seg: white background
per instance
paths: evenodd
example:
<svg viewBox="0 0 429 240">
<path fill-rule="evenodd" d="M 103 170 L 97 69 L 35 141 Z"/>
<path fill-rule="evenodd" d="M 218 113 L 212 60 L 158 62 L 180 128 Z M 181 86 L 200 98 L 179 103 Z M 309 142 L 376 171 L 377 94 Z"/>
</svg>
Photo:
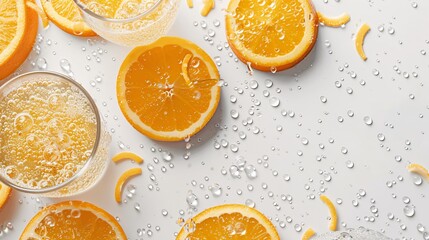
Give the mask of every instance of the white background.
<svg viewBox="0 0 429 240">
<path fill-rule="evenodd" d="M 108 129 L 114 131 L 110 154 L 121 152 L 120 144 L 144 157 L 143 175 L 128 182 L 137 186 L 136 195 L 125 204 L 118 205 L 114 200 L 114 186 L 120 174 L 134 165 L 130 162 L 110 166 L 99 184 L 88 192 L 71 198 L 92 202 L 116 216 L 130 239 L 173 239 L 180 226 L 176 224 L 181 209 L 188 213 L 186 198 L 190 190 L 199 197 L 198 211 L 222 203 L 244 203 L 248 198 L 256 202 L 256 208 L 271 218 L 283 239 L 299 239 L 305 229 L 311 227 L 320 233 L 328 231 L 328 210 L 317 197 L 322 186 L 326 189 L 325 194 L 334 201 L 340 197 L 344 202 L 340 205 L 336 204 L 340 222 L 350 227 L 363 226 L 380 231 L 393 238 L 424 239 L 415 226 L 421 222 L 429 231 L 428 208 L 429 182 L 425 182 L 420 186 L 413 185 L 413 176 L 405 170 L 408 163 L 416 162 L 429 167 L 429 98 L 427 80 L 429 76 L 429 54 L 423 55 L 420 50 L 429 51 L 429 16 L 429 1 L 416 1 L 419 7 L 413 8 L 410 0 L 386 1 L 382 0 L 350 1 L 318 0 L 314 2 L 317 9 L 333 17 L 347 11 L 351 16 L 351 20 L 344 29 L 320 27 L 318 40 L 314 49 L 304 61 L 293 69 L 276 74 L 256 72 L 250 77 L 244 64 L 228 56 L 230 49 L 217 50 L 217 45 L 224 45 L 225 41 L 223 8 L 228 4 L 224 1 L 216 1 L 216 9 L 205 18 L 198 15 L 203 3 L 195 0 L 195 9 L 188 9 L 183 1 L 178 16 L 170 33 L 194 41 L 214 58 L 220 57 L 220 73 L 227 85 L 222 88 L 221 103 L 212 121 L 196 136 L 191 139 L 190 160 L 182 158 L 186 151 L 185 142 L 167 143 L 153 141 L 134 130 L 125 120 L 118 107 L 115 93 L 116 77 L 120 64 L 130 49 L 97 40 L 93 46 L 86 39 L 70 36 L 52 25 L 47 30 L 39 29 L 43 40 L 37 43 L 41 50 L 39 55 L 47 60 L 49 70 L 62 72 L 59 63 L 60 59 L 68 59 L 77 80 L 91 93 L 108 123 Z M 49 199 L 14 192 L 0 213 L 0 224 L 13 223 L 13 230 L 0 238 L 16 240 L 31 217 L 44 205 L 63 200 Z M 242 173 L 241 179 L 233 179 L 230 174 L 222 175 L 221 170 L 235 164 L 237 156 L 243 156 L 247 163 L 257 166 L 258 177 L 252 181 Z M 368 57 L 366 63 L 360 59 L 354 48 L 353 35 L 364 21 L 372 27 L 365 41 L 364 48 Z M 403 196 L 408 196 L 417 213 L 411 219 L 403 214 Z M 223 189 L 222 197 L 214 197 L 207 187 L 217 182 Z M 172 153 L 174 168 L 170 168 L 162 159 L 161 149 Z M 38 58 L 34 50 L 21 72 L 39 69 L 30 65 Z M 203 39 L 210 28 L 216 32 L 213 45 Z M 370 209 L 371 204 L 379 209 L 375 222 L 368 222 L 363 218 L 374 216 Z M 213 145 L 223 139 L 229 142 L 228 147 L 217 150 Z M 138 228 L 153 231 L 153 236 L 137 236 Z M 274 96 L 280 99 L 280 107 L 270 107 L 269 99 Z M 331 182 L 319 183 L 326 177 L 318 172 L 325 171 L 332 176 Z M 103 81 L 92 88 L 91 83 L 97 75 L 103 76 Z M 259 88 L 249 89 L 248 82 L 253 79 L 259 82 Z M 281 229 L 280 224 L 288 215 L 294 220 Z M 373 126 L 367 126 L 362 119 L 369 115 L 374 121 Z M 292 203 L 280 199 L 282 194 L 290 194 L 293 198 Z M 294 111 L 295 117 L 282 116 L 281 110 Z M 267 168 L 256 162 L 268 155 Z M 238 119 L 231 118 L 230 110 L 237 110 L 240 114 Z M 302 232 L 294 231 L 294 224 L 304 224 Z M 267 89 L 264 82 L 268 77 L 275 84 Z M 232 153 L 230 144 L 238 144 L 239 152 Z M 248 118 L 254 120 L 251 125 L 243 126 L 242 121 Z M 357 199 L 359 189 L 366 190 L 366 196 Z M 351 170 L 345 166 L 348 159 L 356 165 Z M 301 136 L 310 140 L 308 145 L 301 144 Z M 397 181 L 391 189 L 386 186 L 387 181 Z M 213 20 L 221 20 L 221 27 L 214 27 Z M 230 95 L 237 96 L 237 103 L 230 103 Z M 376 136 L 383 133 L 386 141 L 380 142 Z M 243 141 L 239 137 L 240 130 L 248 136 Z M 282 179 L 286 173 L 292 178 L 288 183 Z M 151 172 L 146 168 L 150 162 L 156 169 Z M 387 213 L 394 213 L 395 220 L 388 220 Z M 135 202 L 141 205 L 140 213 L 134 209 Z M 395 162 L 395 155 L 403 156 L 401 162 Z M 263 97 L 263 90 L 270 91 L 270 97 Z M 153 173 L 156 177 L 157 186 L 149 177 Z M 327 103 L 321 103 L 320 96 L 328 98 Z M 258 134 L 253 134 L 254 126 L 262 131 Z M 351 204 L 356 198 L 359 202 L 358 208 Z M 201 27 L 201 21 L 208 23 L 206 30 Z M 347 155 L 341 152 L 342 147 L 349 149 Z M 394 34 L 388 34 L 388 27 L 394 28 Z M 342 88 L 335 87 L 335 81 L 341 82 Z M 160 188 L 149 191 L 149 184 Z M 246 189 L 249 184 L 254 186 L 253 192 Z M 163 208 L 168 211 L 167 217 L 161 214 Z M 313 201 L 307 197 L 311 194 L 317 195 Z M 152 162 L 155 157 L 161 160 L 159 164 Z M 348 116 L 349 109 L 355 113 L 353 117 Z M 402 74 L 393 70 L 396 64 Z M 374 68 L 379 71 L 378 77 L 373 74 Z M 166 174 L 161 171 L 162 165 L 167 168 Z M 408 79 L 403 76 L 403 72 L 410 73 Z M 254 114 L 250 115 L 249 110 L 253 105 Z M 347 92 L 348 88 L 354 89 L 352 95 Z M 383 33 L 376 29 L 384 25 Z M 340 116 L 345 119 L 342 123 L 337 120 Z M 197 187 L 191 184 L 192 179 L 197 182 Z M 278 125 L 282 126 L 282 131 L 276 131 Z M 233 131 L 233 125 L 238 126 L 238 131 Z M 326 156 L 318 162 L 317 156 Z M 298 156 L 297 151 L 302 151 L 304 155 Z M 278 171 L 278 176 L 273 176 L 273 171 Z M 401 230 L 401 223 L 408 229 Z M 254 106 L 258 99 L 262 104 Z M 268 185 L 267 189 L 262 188 L 263 183 Z M 275 202 L 282 208 L 278 211 Z M 412 145 L 405 145 L 408 139 Z M 353 72 L 358 75 L 352 79 Z"/>
</svg>

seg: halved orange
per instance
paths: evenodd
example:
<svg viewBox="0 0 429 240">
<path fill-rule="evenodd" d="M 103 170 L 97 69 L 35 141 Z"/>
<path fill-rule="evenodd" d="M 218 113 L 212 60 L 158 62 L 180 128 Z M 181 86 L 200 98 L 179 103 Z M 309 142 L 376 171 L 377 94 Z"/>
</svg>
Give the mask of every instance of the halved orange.
<svg viewBox="0 0 429 240">
<path fill-rule="evenodd" d="M 205 126 L 214 114 L 218 105 L 220 97 L 220 87 L 218 83 L 220 77 L 216 66 L 211 58 L 199 47 L 190 41 L 176 37 L 163 37 L 148 45 L 135 48 L 131 51 L 122 64 L 117 79 L 117 94 L 118 102 L 123 114 L 131 125 L 143 134 L 153 139 L 165 141 L 178 141 L 183 140 L 195 134 Z M 186 70 L 190 85 L 185 81 L 182 69 L 182 63 L 188 53 L 192 55 Z"/>
<path fill-rule="evenodd" d="M 25 4 L 30 1 L 35 2 L 32 0 L 2 0 L 0 4 L 0 27 L 1 31 L 0 38 L 0 80 L 3 79 L 15 71 L 25 60 L 31 51 L 34 43 L 38 28 L 38 13 Z"/>
<path fill-rule="evenodd" d="M 78 7 L 73 0 L 41 0 L 42 5 L 45 12 L 50 20 L 56 24 L 59 28 L 68 33 L 73 35 L 87 37 L 94 36 L 98 35 L 92 31 L 90 27 L 86 24 L 80 14 Z"/>
<path fill-rule="evenodd" d="M 10 187 L 6 185 L 1 182 L 0 183 L 0 210 L 5 203 L 9 197 L 11 192 L 11 188 Z"/>
<path fill-rule="evenodd" d="M 251 0 L 231 0 L 227 9 L 226 22 L 226 33 L 229 44 L 234 52 L 241 61 L 247 64 L 250 63 L 251 67 L 263 71 L 279 71 L 290 68 L 300 62 L 311 50 L 316 42 L 318 31 L 318 16 L 310 0 L 282 0 L 284 1 L 270 0 L 257 1 Z"/>
<path fill-rule="evenodd" d="M 20 240 L 47 239 L 69 239 L 92 240 L 96 239 L 111 240 L 125 240 L 128 238 L 122 228 L 114 217 L 104 210 L 88 202 L 76 201 L 65 201 L 45 207 L 31 219 L 21 235 Z"/>
<path fill-rule="evenodd" d="M 239 204 L 228 204 L 224 205 L 216 206 L 205 210 L 189 220 L 180 231 L 175 240 L 179 240 L 217 239 L 246 240 L 279 240 L 280 238 L 274 226 L 269 219 L 260 212 L 255 209 Z"/>
</svg>

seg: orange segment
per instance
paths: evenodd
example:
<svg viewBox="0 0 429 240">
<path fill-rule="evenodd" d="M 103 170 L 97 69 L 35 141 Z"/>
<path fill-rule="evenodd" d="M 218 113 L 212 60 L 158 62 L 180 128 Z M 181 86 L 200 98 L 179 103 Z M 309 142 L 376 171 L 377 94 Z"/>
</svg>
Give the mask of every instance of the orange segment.
<svg viewBox="0 0 429 240">
<path fill-rule="evenodd" d="M 24 0 L 2 0 L 0 6 L 0 27 L 1 31 L 0 38 L 0 80 L 3 79 L 15 71 L 25 60 L 31 51 L 38 29 L 38 25 L 37 12 L 25 5 L 28 2 L 35 3 L 31 0 L 26 1 Z"/>
<path fill-rule="evenodd" d="M 136 154 L 131 152 L 121 152 L 114 156 L 112 159 L 113 162 L 117 163 L 124 160 L 129 159 L 133 160 L 135 162 L 140 164 L 144 162 L 143 158 L 142 158 Z"/>
<path fill-rule="evenodd" d="M 121 195 L 124 183 L 130 179 L 132 177 L 139 175 L 141 175 L 142 171 L 141 168 L 133 168 L 124 172 L 119 178 L 115 188 L 115 200 L 119 203 L 121 203 Z"/>
<path fill-rule="evenodd" d="M 74 35 L 88 37 L 97 35 L 91 29 L 83 20 L 80 14 L 78 6 L 74 2 L 73 0 L 41 0 L 42 6 L 49 19 L 56 24 L 59 28 L 68 33 Z"/>
<path fill-rule="evenodd" d="M 207 209 L 197 215 L 187 222 L 181 230 L 175 240 L 221 239 L 244 240 L 279 240 L 280 238 L 275 228 L 268 218 L 258 211 L 245 205 L 235 204 L 226 204 Z M 194 231 L 185 230 L 187 229 L 190 229 Z"/>
<path fill-rule="evenodd" d="M 200 48 L 190 41 L 176 37 L 164 37 L 149 45 L 134 48 L 124 61 L 120 69 L 117 80 L 117 96 L 120 108 L 130 124 L 143 134 L 153 139 L 165 141 L 179 141 L 195 134 L 204 127 L 214 114 L 220 98 L 220 89 L 218 85 L 219 73 L 212 59 Z M 189 54 L 192 56 L 187 67 L 187 72 L 192 87 L 187 83 L 182 72 L 183 59 Z"/>
<path fill-rule="evenodd" d="M 420 164 L 412 163 L 407 166 L 408 171 L 411 172 L 418 174 L 423 177 L 429 180 L 429 171 L 421 165 Z"/>
<path fill-rule="evenodd" d="M 11 188 L 10 187 L 6 185 L 1 182 L 0 183 L 0 210 L 5 203 L 9 197 L 11 192 Z"/>
<path fill-rule="evenodd" d="M 331 217 L 331 222 L 329 226 L 329 229 L 332 231 L 336 231 L 337 227 L 337 223 L 338 219 L 336 209 L 334 205 L 330 199 L 326 196 L 325 195 L 321 195 L 320 198 L 322 201 L 322 202 L 326 204 L 329 209 Z"/>
<path fill-rule="evenodd" d="M 191 86 L 191 81 L 188 74 L 188 64 L 192 56 L 191 54 L 187 54 L 184 58 L 182 64 L 182 73 L 185 80 L 188 85 Z"/>
<path fill-rule="evenodd" d="M 328 17 L 326 16 L 322 13 L 318 11 L 317 13 L 319 18 L 319 22 L 324 25 L 326 26 L 333 27 L 340 27 L 346 24 L 350 21 L 350 16 L 348 13 L 344 13 L 336 17 Z"/>
<path fill-rule="evenodd" d="M 46 207 L 34 216 L 30 221 L 24 230 L 19 240 L 48 239 L 70 239 L 91 240 L 95 239 L 112 240 L 126 240 L 127 238 L 122 228 L 113 216 L 104 210 L 88 202 L 76 201 L 66 201 Z"/>
<path fill-rule="evenodd" d="M 228 41 L 232 49 L 239 59 L 246 64 L 249 62 L 253 68 L 264 71 L 270 71 L 274 72 L 290 68 L 300 62 L 312 49 L 317 39 L 318 23 L 318 17 L 310 0 L 286 0 L 282 1 L 272 0 L 267 0 L 258 2 L 251 0 L 231 0 L 227 9 L 226 22 L 226 32 Z"/>
<path fill-rule="evenodd" d="M 370 29 L 369 25 L 368 25 L 365 23 L 360 27 L 356 36 L 355 42 L 355 46 L 357 51 L 361 58 L 365 61 L 367 60 L 367 57 L 363 49 L 363 46 L 364 40 L 367 34 Z"/>
<path fill-rule="evenodd" d="M 314 230 L 311 228 L 309 228 L 304 234 L 302 238 L 302 240 L 309 240 L 316 234 Z"/>
</svg>

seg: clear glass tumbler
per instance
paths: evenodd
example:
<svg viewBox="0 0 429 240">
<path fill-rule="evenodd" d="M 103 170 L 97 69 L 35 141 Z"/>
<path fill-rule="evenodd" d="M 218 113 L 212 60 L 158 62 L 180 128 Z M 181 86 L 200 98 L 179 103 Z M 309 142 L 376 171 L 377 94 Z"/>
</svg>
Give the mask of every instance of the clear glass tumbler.
<svg viewBox="0 0 429 240">
<path fill-rule="evenodd" d="M 78 83 L 64 75 L 52 72 L 29 72 L 16 77 L 3 84 L 0 89 L 0 181 L 19 191 L 37 194 L 48 197 L 61 197 L 73 195 L 84 192 L 96 184 L 104 173 L 108 162 L 108 147 L 112 138 L 105 129 L 103 120 L 94 101 L 86 90 Z"/>
<path fill-rule="evenodd" d="M 112 0 L 108 1 L 90 0 L 74 0 L 81 11 L 84 21 L 100 36 L 110 41 L 120 45 L 131 46 L 145 45 L 154 41 L 166 34 L 175 20 L 179 6 L 181 0 L 146 0 L 142 1 L 130 0 Z"/>
</svg>

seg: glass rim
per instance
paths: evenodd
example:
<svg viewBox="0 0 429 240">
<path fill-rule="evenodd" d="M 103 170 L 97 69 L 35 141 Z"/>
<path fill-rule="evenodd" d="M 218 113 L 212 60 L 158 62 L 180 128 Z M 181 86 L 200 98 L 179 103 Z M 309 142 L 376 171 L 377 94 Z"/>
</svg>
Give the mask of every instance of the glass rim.
<svg viewBox="0 0 429 240">
<path fill-rule="evenodd" d="M 156 0 L 155 4 L 151 7 L 145 11 L 135 16 L 127 18 L 121 19 L 117 19 L 103 16 L 96 13 L 90 10 L 85 6 L 87 5 L 83 3 L 79 0 L 73 0 L 77 6 L 78 6 L 81 11 L 93 17 L 106 22 L 117 23 L 127 23 L 135 21 L 149 14 L 154 11 L 163 0 Z"/>
<path fill-rule="evenodd" d="M 31 71 L 19 75 L 12 78 L 0 86 L 0 97 L 1 99 L 2 92 L 10 85 L 17 81 L 21 78 L 28 75 L 39 74 L 45 74 L 52 75 L 56 77 L 60 77 L 73 86 L 77 87 L 84 95 L 88 101 L 95 115 L 96 119 L 97 129 L 95 141 L 92 150 L 91 154 L 84 164 L 73 176 L 69 178 L 65 181 L 57 185 L 52 186 L 47 188 L 34 189 L 21 186 L 16 184 L 12 182 L 7 178 L 0 174 L 0 181 L 9 186 L 17 190 L 22 192 L 36 194 L 40 194 L 52 192 L 63 188 L 71 183 L 83 174 L 88 169 L 90 164 L 95 161 L 94 157 L 99 147 L 101 136 L 101 119 L 99 111 L 93 99 L 90 95 L 88 91 L 76 81 L 66 75 L 59 73 L 51 71 Z"/>
</svg>

